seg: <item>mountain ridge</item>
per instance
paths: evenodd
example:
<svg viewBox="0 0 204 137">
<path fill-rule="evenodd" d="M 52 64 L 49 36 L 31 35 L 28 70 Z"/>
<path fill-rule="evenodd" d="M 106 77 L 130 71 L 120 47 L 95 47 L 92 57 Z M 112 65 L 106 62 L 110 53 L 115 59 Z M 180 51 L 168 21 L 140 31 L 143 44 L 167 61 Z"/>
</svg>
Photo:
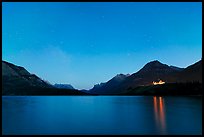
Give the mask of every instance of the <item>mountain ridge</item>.
<svg viewBox="0 0 204 137">
<path fill-rule="evenodd" d="M 70 89 L 76 89 L 70 84 L 54 84 L 53 86 L 57 88 Z"/>
<path fill-rule="evenodd" d="M 140 86 L 149 86 L 153 85 L 152 81 L 157 81 L 161 80 L 167 83 L 179 83 L 194 82 L 198 82 L 202 83 L 202 59 L 195 63 L 184 68 L 180 68 L 175 66 L 171 66 L 162 63 L 157 60 L 151 61 L 146 64 L 138 71 L 132 74 L 125 74 L 127 75 L 121 73 L 116 75 L 112 78 L 106 82 L 94 85 L 93 89 L 87 90 L 78 90 L 72 89 L 73 87 L 68 84 L 59 85 L 60 87 L 56 88 L 58 85 L 52 85 L 44 81 L 34 74 L 29 73 L 24 67 L 14 65 L 14 64 L 4 61 L 2 61 L 2 74 L 3 94 L 16 94 L 14 93 L 9 93 L 9 92 L 18 90 L 19 91 L 26 89 L 28 92 L 30 89 L 35 89 L 41 91 L 45 91 L 42 89 L 50 90 L 52 94 L 58 94 L 59 90 L 64 91 L 59 93 L 65 95 L 68 93 L 64 93 L 65 90 L 60 90 L 60 88 L 66 89 L 66 85 L 68 85 L 70 90 L 74 91 L 69 93 L 70 94 L 81 94 L 81 91 L 89 94 L 98 95 L 107 95 L 124 94 Z M 49 92 L 44 92 L 43 94 L 49 94 Z M 32 94 L 35 94 L 34 90 L 33 90 Z M 26 92 L 22 94 L 27 94 Z"/>
<path fill-rule="evenodd" d="M 77 90 L 72 90 L 58 89 L 46 82 L 39 78 L 37 75 L 29 73 L 24 67 L 14 65 L 14 64 L 4 61 L 2 61 L 2 95 L 83 95 L 87 94 Z"/>
<path fill-rule="evenodd" d="M 95 88 L 90 89 L 90 93 L 101 94 L 119 94 L 123 94 L 131 89 L 133 89 L 139 86 L 150 85 L 152 85 L 152 82 L 162 80 L 168 83 L 179 82 L 189 82 L 190 78 L 195 75 L 196 75 L 194 79 L 196 81 L 202 82 L 202 79 L 198 76 L 201 76 L 200 73 L 202 69 L 201 61 L 199 61 L 185 68 L 181 69 L 177 67 L 174 66 L 174 67 L 162 63 L 157 60 L 153 60 L 155 61 L 151 61 L 146 64 L 138 71 L 123 79 L 123 81 L 118 83 L 118 86 L 117 86 L 113 88 L 108 88 L 110 89 L 105 88 L 108 82 L 112 80 L 113 78 L 107 82 L 102 85 L 99 89 L 93 89 Z M 185 74 L 187 73 L 185 71 L 192 68 L 194 70 L 195 68 L 195 64 L 200 70 L 198 74 L 193 74 L 187 78 L 182 78 L 192 74 Z M 101 91 L 105 91 L 102 93 L 101 92 Z M 111 87 L 110 84 L 109 87 Z"/>
</svg>

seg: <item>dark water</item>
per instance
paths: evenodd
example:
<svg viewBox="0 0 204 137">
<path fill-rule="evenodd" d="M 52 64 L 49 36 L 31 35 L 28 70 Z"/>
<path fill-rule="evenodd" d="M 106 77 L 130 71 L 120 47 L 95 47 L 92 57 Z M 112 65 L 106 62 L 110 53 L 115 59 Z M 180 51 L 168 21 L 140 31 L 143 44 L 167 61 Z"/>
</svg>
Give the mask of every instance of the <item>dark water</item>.
<svg viewBox="0 0 204 137">
<path fill-rule="evenodd" d="M 155 97 L 133 96 L 135 97 L 127 96 L 48 96 L 35 96 L 19 97 L 2 97 L 2 119 L 3 121 L 2 126 L 3 134 L 202 134 L 202 97 Z"/>
</svg>

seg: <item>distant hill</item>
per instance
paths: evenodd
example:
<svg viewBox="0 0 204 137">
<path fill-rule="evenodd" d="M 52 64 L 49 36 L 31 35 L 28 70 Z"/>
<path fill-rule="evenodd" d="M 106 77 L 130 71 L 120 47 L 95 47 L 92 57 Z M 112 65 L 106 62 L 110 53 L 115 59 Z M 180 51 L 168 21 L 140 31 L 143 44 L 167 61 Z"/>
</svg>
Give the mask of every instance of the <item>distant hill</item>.
<svg viewBox="0 0 204 137">
<path fill-rule="evenodd" d="M 34 74 L 30 74 L 26 69 L 20 66 L 17 66 L 8 62 L 4 61 L 2 61 L 2 78 L 3 90 L 3 94 L 5 94 L 13 90 L 20 90 L 24 88 L 30 87 L 37 88 L 48 88 L 52 87 L 52 86 L 45 82 L 35 75 Z"/>
<path fill-rule="evenodd" d="M 17 66 L 8 62 L 4 61 L 2 61 L 2 95 L 64 95 L 68 94 L 67 95 L 73 94 L 73 95 L 77 94 L 81 95 L 86 93 L 84 93 L 76 90 L 61 90 L 56 88 L 44 81 L 34 74 L 30 74 L 26 69 L 20 66 Z"/>
<path fill-rule="evenodd" d="M 202 89 L 202 60 L 199 61 L 185 68 L 179 68 L 175 66 L 169 66 L 160 62 L 157 60 L 148 63 L 141 69 L 137 72 L 130 75 L 119 74 L 114 77 L 106 82 L 95 85 L 92 89 L 88 90 L 78 90 L 74 89 L 71 85 L 67 84 L 55 84 L 54 86 L 44 81 L 34 74 L 30 74 L 26 69 L 20 66 L 15 65 L 5 61 L 2 61 L 2 95 L 92 95 L 143 95 L 152 95 L 156 94 L 175 95 L 179 92 L 179 94 L 189 94 L 193 93 L 200 94 Z M 153 81 L 158 81 L 161 80 L 166 83 L 163 85 L 153 85 Z M 183 92 L 182 89 L 186 89 Z M 163 91 L 167 91 L 164 93 Z"/>
<path fill-rule="evenodd" d="M 68 84 L 54 84 L 54 87 L 62 89 L 74 89 L 74 87 L 72 85 Z"/>
<path fill-rule="evenodd" d="M 125 80 L 129 75 L 119 74 L 117 75 L 110 80 L 108 82 L 95 85 L 94 86 L 89 92 L 89 93 L 96 94 L 107 94 L 107 92 L 110 94 L 117 94 L 117 91 L 113 89 L 115 89 L 119 86 L 121 82 Z"/>
<path fill-rule="evenodd" d="M 193 82 L 191 81 L 197 82 L 197 81 L 201 83 L 202 83 L 202 60 L 199 61 L 189 66 L 179 73 L 177 75 L 178 81 L 181 82 Z"/>
<path fill-rule="evenodd" d="M 185 68 L 181 68 L 174 66 L 170 66 L 171 68 L 177 70 L 177 71 L 181 71 Z"/>
<path fill-rule="evenodd" d="M 139 86 L 145 86 L 152 85 L 152 82 L 161 80 L 167 82 L 165 83 L 169 83 L 184 82 L 182 83 L 189 82 L 201 82 L 202 84 L 202 61 L 200 61 L 186 68 L 180 68 L 173 66 L 169 66 L 160 62 L 157 60 L 148 63 L 141 69 L 137 72 L 132 74 L 132 75 L 126 77 L 121 75 L 122 79 L 115 82 L 114 78 L 110 80 L 102 85 L 97 87 L 94 86 L 90 91 L 90 93 L 95 94 L 108 94 L 106 95 L 115 94 L 124 94 L 128 92 L 133 89 L 137 88 Z"/>
</svg>

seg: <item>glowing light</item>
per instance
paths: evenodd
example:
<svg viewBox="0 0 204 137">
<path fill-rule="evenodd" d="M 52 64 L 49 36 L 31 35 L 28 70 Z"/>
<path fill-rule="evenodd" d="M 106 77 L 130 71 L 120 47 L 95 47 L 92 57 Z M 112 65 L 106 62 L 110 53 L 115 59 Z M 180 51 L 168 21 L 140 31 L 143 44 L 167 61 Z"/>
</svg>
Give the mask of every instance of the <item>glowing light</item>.
<svg viewBox="0 0 204 137">
<path fill-rule="evenodd" d="M 153 85 L 165 84 L 165 82 L 161 80 L 158 82 L 154 82 L 153 80 Z"/>
<path fill-rule="evenodd" d="M 157 97 L 154 96 L 153 98 L 154 102 L 154 109 L 155 115 L 155 119 L 157 123 L 157 125 L 159 120 L 158 117 L 159 117 L 157 103 Z"/>
<path fill-rule="evenodd" d="M 165 114 L 164 99 L 162 97 L 158 97 L 158 99 L 155 95 L 153 98 L 154 109 L 155 117 L 155 118 L 158 129 L 160 129 L 160 132 L 163 134 L 167 133 L 166 132 L 166 127 Z"/>
</svg>

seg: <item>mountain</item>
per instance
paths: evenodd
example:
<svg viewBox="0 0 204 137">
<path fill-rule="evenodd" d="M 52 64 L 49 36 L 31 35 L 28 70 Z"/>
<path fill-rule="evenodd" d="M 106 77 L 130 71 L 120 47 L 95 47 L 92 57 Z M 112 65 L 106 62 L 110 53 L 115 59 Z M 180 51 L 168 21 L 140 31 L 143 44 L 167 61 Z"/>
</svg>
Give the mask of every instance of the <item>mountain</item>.
<svg viewBox="0 0 204 137">
<path fill-rule="evenodd" d="M 141 85 L 148 85 L 152 84 L 153 81 L 156 81 L 160 79 L 164 79 L 166 80 L 167 75 L 169 75 L 177 71 L 165 64 L 160 63 L 160 62 L 156 60 L 148 63 L 141 69 L 138 72 L 131 75 L 123 75 L 121 74 L 116 76 L 110 80 L 102 86 L 98 88 L 95 87 L 89 91 L 93 94 L 121 94 L 127 92 L 128 89 L 134 88 Z M 114 80 L 117 79 L 119 80 Z"/>
<path fill-rule="evenodd" d="M 26 69 L 20 66 L 17 66 L 8 62 L 4 61 L 2 61 L 2 95 L 81 95 L 85 94 L 85 93 L 75 90 L 70 90 L 58 89 L 54 87 L 47 82 L 44 81 L 34 74 L 30 74 Z"/>
<path fill-rule="evenodd" d="M 34 74 L 30 74 L 26 69 L 20 66 L 17 66 L 8 62 L 4 61 L 2 61 L 2 78 L 3 90 L 3 94 L 5 94 L 5 92 L 9 92 L 13 90 L 21 90 L 21 89 L 30 87 L 37 88 L 46 88 L 53 87 L 42 80 Z"/>
<path fill-rule="evenodd" d="M 180 72 L 181 73 L 176 74 L 178 79 L 178 82 L 189 82 L 193 81 L 194 82 L 198 82 L 202 83 L 202 60 L 199 61 L 189 66 Z"/>
<path fill-rule="evenodd" d="M 177 71 L 181 71 L 185 69 L 184 68 L 180 68 L 175 66 L 170 66 L 171 68 L 177 70 Z"/>
<path fill-rule="evenodd" d="M 90 90 L 90 93 L 95 94 L 124 94 L 138 87 L 139 86 L 146 86 L 153 85 L 153 81 L 157 81 L 161 80 L 167 83 L 172 83 L 181 82 L 185 83 L 186 82 L 196 82 L 194 81 L 202 82 L 202 65 L 201 61 L 198 62 L 186 68 L 180 68 L 173 66 L 169 66 L 160 62 L 157 60 L 148 63 L 141 69 L 137 72 L 125 77 L 126 76 L 122 76 L 121 80 L 115 81 L 115 77 L 110 80 L 102 85 L 102 86 L 95 87 Z"/>
<path fill-rule="evenodd" d="M 47 82 L 44 81 L 34 74 L 30 74 L 26 69 L 20 66 L 15 65 L 5 61 L 2 61 L 2 95 L 88 95 L 92 94 L 99 95 L 138 95 L 138 93 L 141 95 L 145 93 L 145 95 L 154 95 L 156 92 L 160 94 L 164 94 L 164 91 L 168 91 L 165 95 L 171 94 L 173 91 L 175 96 L 181 89 L 185 89 L 185 93 L 188 94 L 195 92 L 200 94 L 202 89 L 202 60 L 199 61 L 185 68 L 180 68 L 173 66 L 169 66 L 160 62 L 157 60 L 148 63 L 141 69 L 137 72 L 130 75 L 119 74 L 114 77 L 106 82 L 95 85 L 92 89 L 88 90 L 84 90 L 66 89 L 64 88 L 73 88 L 72 86 L 60 84 L 53 86 Z M 158 81 L 161 80 L 166 83 L 163 85 L 153 85 L 153 81 Z M 183 95 L 183 90 L 182 93 L 178 93 Z"/>
<path fill-rule="evenodd" d="M 152 84 L 153 81 L 157 81 L 161 79 L 162 80 L 168 82 L 172 81 L 171 80 L 169 76 L 174 73 L 178 71 L 165 64 L 162 63 L 156 60 L 157 61 L 152 61 L 148 63 L 141 69 L 136 73 L 132 74 L 127 81 L 128 82 L 132 81 L 132 85 L 134 86 L 143 85 L 147 85 Z"/>
<path fill-rule="evenodd" d="M 68 84 L 54 84 L 54 87 L 64 89 L 74 89 L 74 87 L 72 85 Z"/>
<path fill-rule="evenodd" d="M 122 82 L 130 75 L 128 74 L 126 75 L 122 74 L 118 74 L 110 80 L 108 82 L 95 85 L 94 86 L 90 91 L 89 89 L 89 93 L 96 94 L 108 94 L 106 93 L 111 94 L 117 94 L 117 91 L 113 89 L 116 89 L 120 84 Z"/>
</svg>

